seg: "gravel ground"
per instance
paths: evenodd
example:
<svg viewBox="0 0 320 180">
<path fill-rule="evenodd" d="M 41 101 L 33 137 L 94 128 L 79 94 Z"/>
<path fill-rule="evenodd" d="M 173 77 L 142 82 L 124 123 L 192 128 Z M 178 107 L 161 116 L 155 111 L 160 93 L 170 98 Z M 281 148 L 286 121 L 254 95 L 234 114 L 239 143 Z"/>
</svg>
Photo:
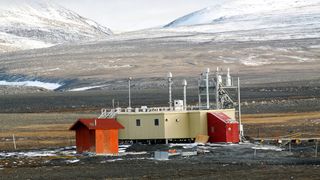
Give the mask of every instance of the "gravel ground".
<svg viewBox="0 0 320 180">
<path fill-rule="evenodd" d="M 292 147 L 291 153 L 284 146 L 282 149 L 273 145 L 256 145 L 247 143 L 238 145 L 215 144 L 196 146 L 193 144 L 185 144 L 185 146 L 178 147 L 174 145 L 166 148 L 175 149 L 186 152 L 193 151 L 197 151 L 198 155 L 189 157 L 173 156 L 167 160 L 161 161 L 153 159 L 154 148 L 159 148 L 159 145 L 154 146 L 150 145 L 136 145 L 130 148 L 130 152 L 126 152 L 120 156 L 83 156 L 76 155 L 72 147 L 31 151 L 19 151 L 20 155 L 12 155 L 12 157 L 4 157 L 0 155 L 1 168 L 0 173 L 2 179 L 107 179 L 111 178 L 132 179 L 200 179 L 210 179 L 214 178 L 221 179 L 269 179 L 273 178 L 280 179 L 318 179 L 320 170 L 320 159 L 313 157 L 312 152 L 306 148 L 312 147 L 312 144 L 303 144 Z M 41 157 L 35 157 L 36 153 L 41 155 Z M 256 148 L 256 155 L 254 155 L 254 148 Z M 301 148 L 305 149 L 301 155 Z M 25 156 L 20 154 L 25 152 Z"/>
</svg>

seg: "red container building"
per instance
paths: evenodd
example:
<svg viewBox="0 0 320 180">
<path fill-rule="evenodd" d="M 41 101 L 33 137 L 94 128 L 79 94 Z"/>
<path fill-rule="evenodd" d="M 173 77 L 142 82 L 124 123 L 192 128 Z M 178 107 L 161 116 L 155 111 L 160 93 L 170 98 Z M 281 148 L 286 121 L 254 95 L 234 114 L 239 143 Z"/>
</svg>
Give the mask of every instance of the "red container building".
<svg viewBox="0 0 320 180">
<path fill-rule="evenodd" d="M 213 143 L 218 142 L 235 143 L 239 143 L 240 139 L 239 138 L 239 124 L 236 120 L 232 119 L 228 116 L 222 112 L 213 112 L 211 113 L 207 113 L 207 119 L 209 142 Z"/>
<path fill-rule="evenodd" d="M 98 119 L 95 118 L 91 119 L 80 119 L 74 124 L 69 128 L 76 131 L 76 141 L 77 153 L 89 152 L 93 152 L 97 154 L 118 154 L 118 130 L 125 128 L 114 119 Z"/>
</svg>

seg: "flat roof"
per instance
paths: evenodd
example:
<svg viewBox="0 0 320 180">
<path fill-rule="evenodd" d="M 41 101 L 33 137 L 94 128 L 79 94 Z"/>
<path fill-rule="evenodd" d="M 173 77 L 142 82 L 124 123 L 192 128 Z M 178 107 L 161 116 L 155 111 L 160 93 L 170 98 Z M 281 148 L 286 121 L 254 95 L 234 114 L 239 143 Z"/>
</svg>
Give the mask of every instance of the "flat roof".
<svg viewBox="0 0 320 180">
<path fill-rule="evenodd" d="M 116 114 L 123 115 L 135 115 L 152 114 L 170 114 L 185 113 L 189 113 L 206 112 L 216 112 L 231 111 L 236 109 L 210 109 L 208 110 L 181 110 L 165 111 L 156 111 L 140 112 L 134 112 L 136 111 L 128 112 L 119 112 Z"/>
</svg>

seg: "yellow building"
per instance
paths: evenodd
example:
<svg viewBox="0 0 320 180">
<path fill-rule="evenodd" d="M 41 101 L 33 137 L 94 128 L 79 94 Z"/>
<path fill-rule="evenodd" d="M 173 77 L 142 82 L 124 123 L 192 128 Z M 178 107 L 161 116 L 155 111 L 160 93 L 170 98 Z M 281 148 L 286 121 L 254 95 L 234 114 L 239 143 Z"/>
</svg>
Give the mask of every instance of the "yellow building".
<svg viewBox="0 0 320 180">
<path fill-rule="evenodd" d="M 146 112 L 148 111 L 140 112 L 118 112 L 116 115 L 116 120 L 126 128 L 119 130 L 119 140 L 140 140 L 163 139 L 171 140 L 176 139 L 194 139 L 198 135 L 207 135 L 207 112 L 222 112 L 229 116 L 230 118 L 235 119 L 235 109 L 222 109 L 220 110 L 208 110 L 168 111 L 154 111 Z"/>
</svg>

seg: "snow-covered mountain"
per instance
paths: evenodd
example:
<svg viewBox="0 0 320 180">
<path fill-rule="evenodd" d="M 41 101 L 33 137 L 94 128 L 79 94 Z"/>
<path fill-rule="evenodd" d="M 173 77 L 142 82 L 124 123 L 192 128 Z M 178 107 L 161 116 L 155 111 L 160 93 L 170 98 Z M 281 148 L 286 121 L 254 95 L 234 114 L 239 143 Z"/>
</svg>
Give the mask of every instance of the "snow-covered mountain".
<svg viewBox="0 0 320 180">
<path fill-rule="evenodd" d="M 38 48 L 49 47 L 58 44 L 83 41 L 103 39 L 112 33 L 108 28 L 104 27 L 93 21 L 83 17 L 61 6 L 48 1 L 18 0 L 12 0 L 5 2 L 0 2 L 0 52 L 5 52 L 19 50 Z"/>
<path fill-rule="evenodd" d="M 283 0 L 279 1 L 275 0 L 217 0 L 214 5 L 179 18 L 172 22 L 166 25 L 163 31 L 167 32 L 184 33 L 192 33 L 198 35 L 188 39 L 195 41 L 213 41 L 217 42 L 226 41 L 257 41 L 274 40 L 295 39 L 316 38 L 320 38 L 320 0 Z"/>
<path fill-rule="evenodd" d="M 307 10 L 311 10 L 312 12 L 305 11 L 304 14 L 315 12 L 320 12 L 320 1 L 318 0 L 262 0 L 217 0 L 214 5 L 189 14 L 179 18 L 168 24 L 164 27 L 171 27 L 186 26 L 195 25 L 216 23 L 220 23 L 229 19 L 239 18 L 243 18 L 246 16 L 259 16 L 263 15 L 270 14 L 288 13 L 298 11 L 302 9 Z"/>
</svg>

